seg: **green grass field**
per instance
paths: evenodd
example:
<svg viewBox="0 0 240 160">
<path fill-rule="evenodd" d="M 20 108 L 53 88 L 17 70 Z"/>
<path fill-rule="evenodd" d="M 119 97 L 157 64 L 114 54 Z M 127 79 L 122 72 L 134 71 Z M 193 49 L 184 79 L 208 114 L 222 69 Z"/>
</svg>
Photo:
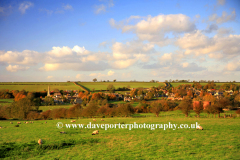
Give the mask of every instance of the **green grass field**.
<svg viewBox="0 0 240 160">
<path fill-rule="evenodd" d="M 164 83 L 159 83 L 143 82 L 77 82 L 87 88 L 88 88 L 91 92 L 93 88 L 96 90 L 106 90 L 108 86 L 108 85 L 112 84 L 115 88 L 116 90 L 119 86 L 120 88 L 124 87 L 127 87 L 129 84 L 130 88 L 134 88 L 143 87 L 143 88 L 158 87 L 160 85 L 164 85 Z"/>
<path fill-rule="evenodd" d="M 0 152 L 1 158 L 12 159 L 100 159 L 186 159 L 239 159 L 240 153 L 239 151 L 240 147 L 239 135 L 240 131 L 240 118 L 201 118 L 178 116 L 179 111 L 170 112 L 173 116 L 159 117 L 129 118 L 106 118 L 102 122 L 98 117 L 96 122 L 93 122 L 92 119 L 78 119 L 75 124 L 89 124 L 89 122 L 97 124 L 116 124 L 120 123 L 131 124 L 135 122 L 138 124 L 167 124 L 170 122 L 173 124 L 195 124 L 197 121 L 205 130 L 188 129 L 168 129 L 164 130 L 158 128 L 154 130 L 146 129 L 111 129 L 105 130 L 100 128 L 97 136 L 90 135 L 95 129 L 65 128 L 59 129 L 55 126 L 59 122 L 66 124 L 70 123 L 70 119 L 55 120 L 41 121 L 36 121 L 32 124 L 25 124 L 22 122 L 18 127 L 14 127 L 18 121 L 11 121 L 15 124 L 10 124 L 9 121 L 0 121 L 2 128 L 0 130 L 1 134 L 0 139 Z M 39 146 L 37 143 L 38 139 L 43 139 L 43 145 Z M 61 134 L 60 131 L 65 131 L 67 134 Z"/>
<path fill-rule="evenodd" d="M 1 82 L 0 85 L 0 90 L 3 89 L 15 90 L 19 90 L 20 91 L 24 89 L 24 90 L 29 91 L 41 91 L 48 90 L 48 86 L 50 86 L 50 90 L 53 91 L 54 89 L 65 90 L 79 90 L 80 88 L 72 83 L 62 82 L 16 82 L 12 83 L 8 82 Z M 9 84 L 11 85 L 6 85 Z"/>
<path fill-rule="evenodd" d="M 0 105 L 10 105 L 12 103 L 14 99 L 0 99 Z"/>
<path fill-rule="evenodd" d="M 39 109 L 40 110 L 44 111 L 43 112 L 47 110 L 51 110 L 61 108 L 66 108 L 67 109 L 73 106 L 72 104 L 68 104 L 66 105 L 59 105 L 45 106 L 40 106 Z"/>
<path fill-rule="evenodd" d="M 177 83 L 175 82 L 170 84 L 174 87 L 176 87 L 180 85 L 187 84 L 192 84 L 190 85 L 194 84 L 190 82 L 191 83 Z M 222 82 L 218 83 L 214 83 L 217 85 L 221 85 L 220 86 L 227 83 L 228 82 L 224 83 L 220 83 Z M 209 83 L 199 83 L 203 86 L 204 86 Z M 240 85 L 240 83 L 233 83 L 239 85 Z"/>
</svg>

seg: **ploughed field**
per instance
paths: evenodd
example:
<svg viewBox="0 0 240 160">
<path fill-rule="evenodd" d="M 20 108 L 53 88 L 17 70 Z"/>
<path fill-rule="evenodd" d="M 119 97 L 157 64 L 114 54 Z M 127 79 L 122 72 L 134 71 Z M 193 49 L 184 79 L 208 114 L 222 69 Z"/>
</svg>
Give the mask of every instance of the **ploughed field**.
<svg viewBox="0 0 240 160">
<path fill-rule="evenodd" d="M 95 118 L 96 122 L 91 118 L 78 119 L 72 124 L 89 124 L 90 121 L 93 124 L 132 124 L 135 122 L 138 124 L 170 124 L 186 124 L 190 125 L 198 122 L 203 128 L 203 130 L 189 129 L 158 129 L 153 130 L 145 128 L 139 129 L 110 129 L 106 130 L 101 128 L 97 129 L 63 128 L 59 130 L 56 126 L 57 123 L 70 124 L 72 119 L 66 119 L 39 121 L 34 121 L 34 123 L 26 124 L 22 120 L 18 127 L 14 127 L 18 121 L 14 120 L 0 121 L 0 126 L 4 127 L 0 129 L 0 157 L 8 159 L 85 159 L 239 159 L 240 155 L 240 142 L 239 138 L 240 128 L 240 118 L 201 118 L 178 116 L 179 111 L 173 111 L 171 116 L 158 117 L 130 118 L 126 117 L 104 118 L 103 122 L 100 118 Z M 99 130 L 99 135 L 92 135 L 93 130 Z M 38 139 L 42 139 L 43 143 L 40 147 L 37 143 Z M 67 134 L 60 134 L 61 130 Z M 165 113 L 161 112 L 160 116 Z"/>
</svg>

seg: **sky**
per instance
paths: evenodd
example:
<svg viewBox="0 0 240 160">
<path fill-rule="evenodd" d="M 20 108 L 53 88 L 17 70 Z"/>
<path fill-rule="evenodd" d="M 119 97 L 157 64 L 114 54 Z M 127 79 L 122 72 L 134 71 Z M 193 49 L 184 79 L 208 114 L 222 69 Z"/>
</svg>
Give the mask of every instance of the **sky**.
<svg viewBox="0 0 240 160">
<path fill-rule="evenodd" d="M 78 81 L 92 81 L 95 77 L 99 81 L 107 80 L 128 81 L 132 80 L 143 81 L 157 80 L 161 81 L 170 80 L 192 80 L 240 81 L 240 0 L 234 0 L 190 0 L 109 0 L 70 0 L 66 1 L 60 0 L 22 1 L 0 0 L 0 82 L 55 82 Z"/>
</svg>

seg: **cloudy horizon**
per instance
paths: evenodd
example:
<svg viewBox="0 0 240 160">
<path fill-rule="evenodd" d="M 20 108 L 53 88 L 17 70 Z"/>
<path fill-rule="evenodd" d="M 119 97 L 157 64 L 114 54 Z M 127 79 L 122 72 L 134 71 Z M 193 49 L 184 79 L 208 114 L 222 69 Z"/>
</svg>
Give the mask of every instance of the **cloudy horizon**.
<svg viewBox="0 0 240 160">
<path fill-rule="evenodd" d="M 95 77 L 99 81 L 107 80 L 128 81 L 132 80 L 143 81 L 157 80 L 162 81 L 180 79 L 191 80 L 240 81 L 240 29 L 239 24 L 240 2 L 235 0 L 191 1 L 181 1 L 177 0 L 167 1 L 134 1 L 101 0 L 89 1 L 62 1 L 40 1 L 4 1 L 0 3 L 0 82 L 55 82 L 78 81 L 92 81 Z"/>
</svg>

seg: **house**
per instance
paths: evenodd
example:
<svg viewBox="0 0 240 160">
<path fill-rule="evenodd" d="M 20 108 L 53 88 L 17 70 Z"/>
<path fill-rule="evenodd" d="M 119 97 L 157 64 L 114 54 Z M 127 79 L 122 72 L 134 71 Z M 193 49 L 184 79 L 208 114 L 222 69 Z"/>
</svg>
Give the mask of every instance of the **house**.
<svg viewBox="0 0 240 160">
<path fill-rule="evenodd" d="M 82 99 L 80 98 L 76 98 L 74 101 L 75 104 L 81 104 L 82 103 Z"/>
<path fill-rule="evenodd" d="M 56 94 L 55 92 L 53 96 L 57 98 L 59 97 L 60 98 L 62 96 L 60 92 L 57 92 Z"/>
<path fill-rule="evenodd" d="M 124 101 L 126 101 L 130 102 L 132 99 L 129 97 L 124 97 Z"/>
</svg>

